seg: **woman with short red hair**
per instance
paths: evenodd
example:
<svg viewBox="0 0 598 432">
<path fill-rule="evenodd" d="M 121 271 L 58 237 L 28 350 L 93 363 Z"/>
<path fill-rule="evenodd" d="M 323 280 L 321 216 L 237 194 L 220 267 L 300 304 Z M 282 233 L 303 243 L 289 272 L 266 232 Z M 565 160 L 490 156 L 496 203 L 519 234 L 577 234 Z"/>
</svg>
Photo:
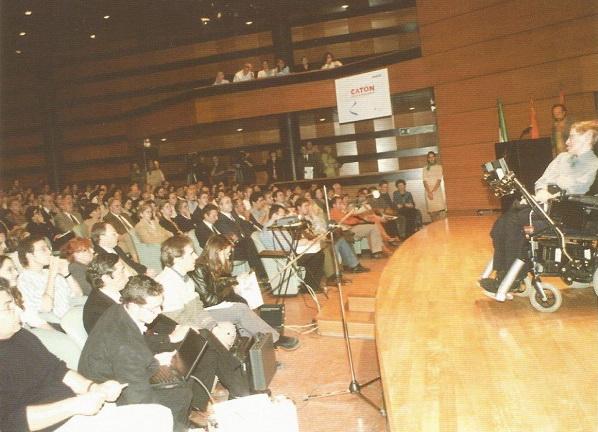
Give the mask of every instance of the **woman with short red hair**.
<svg viewBox="0 0 598 432">
<path fill-rule="evenodd" d="M 69 271 L 81 288 L 85 296 L 88 296 L 92 288 L 86 278 L 87 267 L 92 260 L 94 255 L 93 246 L 91 240 L 86 238 L 76 237 L 67 242 L 61 250 L 61 255 L 69 261 Z"/>
</svg>

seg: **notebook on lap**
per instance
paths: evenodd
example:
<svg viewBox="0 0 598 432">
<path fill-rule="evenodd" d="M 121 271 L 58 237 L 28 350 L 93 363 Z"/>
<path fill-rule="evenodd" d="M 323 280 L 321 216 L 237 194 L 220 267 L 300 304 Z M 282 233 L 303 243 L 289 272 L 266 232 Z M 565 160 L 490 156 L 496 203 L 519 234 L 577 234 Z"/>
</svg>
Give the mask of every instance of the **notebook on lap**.
<svg viewBox="0 0 598 432">
<path fill-rule="evenodd" d="M 208 344 L 207 338 L 201 333 L 209 331 L 202 328 L 199 333 L 192 330 L 188 332 L 172 359 L 170 366 L 161 366 L 150 379 L 150 383 L 152 387 L 163 388 L 171 388 L 181 386 L 186 383 L 206 349 Z"/>
</svg>

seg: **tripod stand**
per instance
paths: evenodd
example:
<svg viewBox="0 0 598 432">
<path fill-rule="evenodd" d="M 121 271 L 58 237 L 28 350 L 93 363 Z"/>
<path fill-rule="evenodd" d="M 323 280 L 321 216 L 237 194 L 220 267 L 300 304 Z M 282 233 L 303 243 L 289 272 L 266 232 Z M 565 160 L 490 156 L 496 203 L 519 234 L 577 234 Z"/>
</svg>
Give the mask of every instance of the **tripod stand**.
<svg viewBox="0 0 598 432">
<path fill-rule="evenodd" d="M 342 280 L 340 273 L 340 269 L 336 252 L 333 249 L 333 259 L 337 285 L 339 292 L 339 299 L 343 334 L 347 355 L 351 376 L 351 380 L 349 384 L 348 389 L 318 394 L 309 394 L 303 400 L 307 400 L 334 396 L 346 394 L 354 394 L 376 409 L 382 416 L 386 416 L 386 412 L 384 406 L 378 406 L 361 392 L 362 388 L 366 387 L 371 384 L 381 379 L 379 376 L 364 383 L 360 383 L 357 381 L 352 352 L 351 342 L 349 336 L 346 315 Z M 328 219 L 330 220 L 330 212 L 326 185 L 324 187 L 325 200 Z M 330 237 L 332 247 L 334 248 L 334 233 L 335 227 L 328 229 L 327 235 Z M 340 224 L 353 213 L 349 212 L 339 223 Z"/>
</svg>

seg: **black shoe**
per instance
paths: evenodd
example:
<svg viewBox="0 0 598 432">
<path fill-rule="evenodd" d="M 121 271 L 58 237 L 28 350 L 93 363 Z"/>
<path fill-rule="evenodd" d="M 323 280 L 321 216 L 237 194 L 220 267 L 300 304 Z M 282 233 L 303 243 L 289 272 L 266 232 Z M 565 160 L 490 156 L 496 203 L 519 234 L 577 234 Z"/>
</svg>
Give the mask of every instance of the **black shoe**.
<svg viewBox="0 0 598 432">
<path fill-rule="evenodd" d="M 357 265 L 349 270 L 352 273 L 360 273 L 369 272 L 370 270 L 370 269 L 365 267 L 360 264 L 357 264 Z"/>
<path fill-rule="evenodd" d="M 286 336 L 281 335 L 278 340 L 274 345 L 275 348 L 280 348 L 287 351 L 291 351 L 295 350 L 300 347 L 300 342 L 298 338 Z"/>
<path fill-rule="evenodd" d="M 481 288 L 488 292 L 493 293 L 497 293 L 500 283 L 497 279 L 491 278 L 484 278 L 479 280 L 479 284 Z"/>
</svg>

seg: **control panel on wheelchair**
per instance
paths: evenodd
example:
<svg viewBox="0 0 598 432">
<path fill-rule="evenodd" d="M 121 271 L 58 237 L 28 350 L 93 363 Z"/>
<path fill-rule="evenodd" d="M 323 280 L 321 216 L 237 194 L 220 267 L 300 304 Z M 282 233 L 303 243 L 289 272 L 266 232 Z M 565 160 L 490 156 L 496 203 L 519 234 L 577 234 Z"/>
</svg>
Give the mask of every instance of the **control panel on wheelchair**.
<svg viewBox="0 0 598 432">
<path fill-rule="evenodd" d="M 559 192 L 545 206 L 537 202 L 532 194 L 528 192 L 508 166 L 503 158 L 483 164 L 483 178 L 497 197 L 516 194 L 520 194 L 532 211 L 530 215 L 530 225 L 535 226 L 525 234 L 529 242 L 529 259 L 526 264 L 530 275 L 526 280 L 527 290 L 532 304 L 538 311 L 551 312 L 558 309 L 562 300 L 560 293 L 555 287 L 550 286 L 549 290 L 555 298 L 551 301 L 544 288 L 549 285 L 541 282 L 540 276 L 558 276 L 567 284 L 576 288 L 583 288 L 593 285 L 598 296 L 598 197 L 582 195 L 567 195 Z"/>
</svg>

